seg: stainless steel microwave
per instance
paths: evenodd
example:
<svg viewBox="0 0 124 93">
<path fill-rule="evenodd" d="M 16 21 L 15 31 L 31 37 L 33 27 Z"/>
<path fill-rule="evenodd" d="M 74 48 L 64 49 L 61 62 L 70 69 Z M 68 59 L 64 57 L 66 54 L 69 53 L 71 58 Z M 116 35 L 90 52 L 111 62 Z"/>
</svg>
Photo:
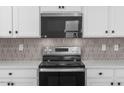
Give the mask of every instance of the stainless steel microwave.
<svg viewBox="0 0 124 93">
<path fill-rule="evenodd" d="M 44 38 L 81 38 L 82 36 L 82 13 L 76 12 L 69 13 L 71 12 L 67 13 L 42 13 L 41 16 L 41 37 Z"/>
</svg>

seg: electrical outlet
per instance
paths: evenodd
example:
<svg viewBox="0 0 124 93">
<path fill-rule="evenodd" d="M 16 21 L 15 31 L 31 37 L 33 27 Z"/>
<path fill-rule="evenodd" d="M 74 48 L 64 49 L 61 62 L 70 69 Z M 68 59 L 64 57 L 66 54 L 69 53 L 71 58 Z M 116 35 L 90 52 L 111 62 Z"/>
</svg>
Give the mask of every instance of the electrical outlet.
<svg viewBox="0 0 124 93">
<path fill-rule="evenodd" d="M 106 51 L 106 44 L 102 44 L 102 51 Z"/>
<path fill-rule="evenodd" d="M 115 44 L 114 47 L 114 51 L 118 51 L 119 49 L 119 44 Z"/>
<path fill-rule="evenodd" d="M 19 44 L 19 51 L 23 51 L 24 47 L 24 45 L 23 44 Z"/>
</svg>

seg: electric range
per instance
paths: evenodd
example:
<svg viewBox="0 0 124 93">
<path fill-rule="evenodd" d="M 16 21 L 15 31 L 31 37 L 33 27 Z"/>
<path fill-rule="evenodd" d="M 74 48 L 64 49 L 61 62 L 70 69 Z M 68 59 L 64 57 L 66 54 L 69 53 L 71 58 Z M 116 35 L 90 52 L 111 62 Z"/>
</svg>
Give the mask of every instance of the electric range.
<svg viewBox="0 0 124 93">
<path fill-rule="evenodd" d="M 50 48 L 45 48 L 43 54 L 43 62 L 40 64 L 39 69 L 39 85 L 42 86 L 81 86 L 85 85 L 85 66 L 81 61 L 81 51 L 80 47 L 54 47 Z"/>
</svg>

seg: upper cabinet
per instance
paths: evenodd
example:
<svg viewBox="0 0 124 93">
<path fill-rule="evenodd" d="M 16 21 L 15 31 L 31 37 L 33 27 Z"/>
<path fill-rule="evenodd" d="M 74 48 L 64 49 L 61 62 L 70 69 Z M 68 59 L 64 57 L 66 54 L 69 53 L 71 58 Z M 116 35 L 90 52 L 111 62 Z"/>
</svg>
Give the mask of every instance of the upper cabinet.
<svg viewBox="0 0 124 93">
<path fill-rule="evenodd" d="M 80 6 L 42 6 L 40 10 L 42 12 L 40 13 L 49 12 L 64 12 L 73 11 L 71 12 L 77 11 L 78 12 L 82 10 L 82 7 Z"/>
<path fill-rule="evenodd" d="M 109 7 L 105 6 L 107 7 L 101 6 L 91 6 L 93 7 L 87 6 L 89 7 L 85 7 L 84 10 L 84 28 L 83 37 L 85 38 L 89 38 L 90 36 L 90 38 L 94 37 L 96 38 L 101 37 L 99 38 L 106 37 L 124 37 L 124 25 L 123 27 L 124 21 L 124 7 L 120 6 L 115 6 Z"/>
<path fill-rule="evenodd" d="M 94 6 L 88 7 L 90 6 L 84 8 L 84 23 L 83 21 L 84 25 L 83 23 L 84 27 L 84 30 L 83 37 L 106 37 L 108 34 L 108 7 L 101 6 L 101 7 Z"/>
<path fill-rule="evenodd" d="M 20 6 L 22 7 L 13 7 L 13 23 L 14 37 L 40 37 L 40 29 L 39 31 L 40 25 L 39 26 L 40 20 L 39 7 L 33 6 L 24 6 L 26 7 L 22 6 L 24 7 Z"/>
<path fill-rule="evenodd" d="M 124 37 L 124 6 L 114 6 L 109 8 L 111 8 L 111 12 L 110 10 L 111 14 L 110 16 L 111 18 L 111 29 L 110 33 L 111 33 L 113 37 Z"/>
<path fill-rule="evenodd" d="M 9 38 L 7 37 L 14 38 L 36 38 L 40 37 L 40 20 L 39 7 L 35 6 L 36 7 L 32 6 L 23 6 L 11 7 L 7 6 L 9 7 L 0 7 L 0 14 L 1 12 L 0 19 L 0 38 Z"/>
<path fill-rule="evenodd" d="M 0 6 L 0 37 L 11 37 L 12 35 L 12 7 L 7 7 L 9 6 L 3 7 L 5 6 Z"/>
</svg>

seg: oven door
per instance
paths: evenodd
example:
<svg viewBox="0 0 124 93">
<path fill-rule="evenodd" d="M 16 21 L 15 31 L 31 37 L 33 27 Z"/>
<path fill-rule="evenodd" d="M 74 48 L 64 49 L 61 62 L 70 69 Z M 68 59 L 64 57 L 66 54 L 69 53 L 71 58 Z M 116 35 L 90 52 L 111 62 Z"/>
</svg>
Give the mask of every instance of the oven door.
<svg viewBox="0 0 124 93">
<path fill-rule="evenodd" d="M 60 72 L 59 75 L 60 75 L 59 78 L 59 82 L 60 86 L 81 86 L 85 85 L 85 77 L 84 79 L 85 75 L 84 77 L 84 72 Z"/>
<path fill-rule="evenodd" d="M 53 72 L 52 69 L 50 72 L 46 72 L 45 70 L 45 72 L 41 71 L 39 75 L 39 85 L 42 86 L 84 86 L 85 84 L 85 72 L 84 71 L 80 72 L 82 71 L 71 71 L 73 72 L 69 71 L 64 71 L 56 72 L 58 71 Z"/>
</svg>

